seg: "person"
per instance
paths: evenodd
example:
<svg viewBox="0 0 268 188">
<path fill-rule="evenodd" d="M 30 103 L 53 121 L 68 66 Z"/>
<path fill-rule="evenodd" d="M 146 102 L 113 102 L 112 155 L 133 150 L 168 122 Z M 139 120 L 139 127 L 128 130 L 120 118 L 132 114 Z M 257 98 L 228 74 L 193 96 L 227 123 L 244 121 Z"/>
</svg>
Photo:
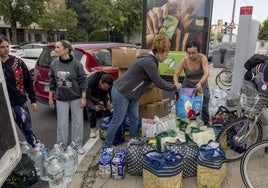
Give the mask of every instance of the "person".
<svg viewBox="0 0 268 188">
<path fill-rule="evenodd" d="M 83 109 L 86 104 L 86 90 L 87 86 L 86 81 L 86 77 L 82 63 L 75 59 L 71 53 L 74 50 L 70 42 L 65 40 L 62 40 L 55 43 L 55 52 L 58 57 L 52 62 L 50 66 L 49 77 L 50 77 L 49 84 L 49 107 L 54 108 L 53 94 L 56 98 L 57 120 L 57 143 L 62 144 L 63 149 L 67 148 L 68 140 L 69 109 L 71 113 L 72 141 L 76 150 L 78 154 L 84 154 L 84 151 L 82 147 L 83 137 Z"/>
<path fill-rule="evenodd" d="M 91 131 L 90 136 L 91 138 L 95 138 L 97 135 L 96 123 L 97 121 L 97 114 L 101 113 L 102 118 L 103 117 L 111 115 L 112 106 L 110 92 L 111 94 L 111 88 L 114 80 L 112 76 L 102 71 L 98 72 L 96 72 L 90 75 L 87 80 L 87 86 L 86 99 L 87 103 L 86 108 L 88 119 L 90 126 Z"/>
<path fill-rule="evenodd" d="M 170 42 L 169 38 L 165 35 L 159 33 L 154 39 L 151 51 L 147 53 L 140 54 L 125 73 L 120 77 L 114 81 L 111 93 L 113 102 L 113 116 L 110 124 L 107 131 L 105 140 L 104 147 L 111 147 L 117 130 L 122 122 L 123 122 L 124 116 L 128 113 L 130 124 L 129 130 L 130 134 L 130 143 L 137 137 L 139 116 L 138 111 L 138 101 L 142 94 L 147 90 L 149 86 L 153 83 L 161 89 L 169 91 L 176 91 L 179 86 L 178 83 L 173 84 L 166 81 L 161 78 L 158 69 L 158 62 L 163 62 L 167 57 L 169 52 L 170 46 Z"/>
<path fill-rule="evenodd" d="M 27 142 L 34 148 L 40 142 L 32 130 L 32 124 L 30 112 L 26 103 L 27 101 L 27 95 L 31 102 L 31 109 L 36 112 L 37 106 L 34 88 L 33 87 L 33 83 L 29 72 L 25 63 L 20 59 L 14 56 L 9 55 L 10 50 L 9 47 L 9 43 L 7 39 L 3 37 L 0 37 L 0 54 L 1 62 L 4 74 L 8 92 L 13 115 L 15 121 L 21 130 Z"/>
<path fill-rule="evenodd" d="M 181 87 L 188 88 L 198 88 L 198 89 L 202 88 L 203 90 L 203 102 L 202 117 L 202 121 L 206 124 L 208 124 L 210 119 L 209 118 L 209 101 L 210 95 L 208 83 L 208 78 L 210 73 L 209 70 L 208 62 L 207 58 L 204 54 L 200 53 L 200 50 L 198 41 L 189 41 L 186 46 L 186 51 L 188 55 L 180 61 L 179 65 L 175 71 L 173 78 L 174 83 L 180 84 Z M 184 70 L 185 76 L 185 77 L 182 83 L 179 83 L 179 79 L 178 78 L 183 69 Z"/>
</svg>

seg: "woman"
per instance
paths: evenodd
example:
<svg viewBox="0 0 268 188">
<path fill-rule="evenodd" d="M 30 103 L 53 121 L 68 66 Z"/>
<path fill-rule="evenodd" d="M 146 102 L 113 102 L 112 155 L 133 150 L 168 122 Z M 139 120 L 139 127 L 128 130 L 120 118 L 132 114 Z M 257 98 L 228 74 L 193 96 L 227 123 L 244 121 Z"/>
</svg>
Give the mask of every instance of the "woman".
<svg viewBox="0 0 268 188">
<path fill-rule="evenodd" d="M 36 112 L 37 106 L 35 94 L 31 77 L 29 72 L 24 62 L 20 59 L 15 57 L 16 56 L 9 55 L 9 43 L 7 39 L 0 37 L 0 57 L 6 83 L 14 119 L 17 125 L 18 125 L 27 141 L 33 148 L 40 142 L 36 137 L 32 130 L 32 125 L 31 116 L 28 108 L 26 103 L 27 99 L 27 95 L 31 102 L 31 109 Z"/>
<path fill-rule="evenodd" d="M 203 100 L 202 121 L 206 124 L 208 124 L 210 119 L 209 118 L 209 100 L 210 96 L 208 83 L 209 71 L 208 61 L 206 56 L 204 54 L 200 53 L 200 49 L 199 44 L 197 41 L 191 41 L 187 43 L 186 48 L 187 56 L 181 60 L 174 74 L 173 79 L 174 83 L 178 83 L 181 87 L 188 88 L 198 88 L 198 89 L 202 88 L 204 96 Z M 179 83 L 178 78 L 183 69 L 184 70 L 185 76 L 183 83 Z"/>
<path fill-rule="evenodd" d="M 112 88 L 113 112 L 113 117 L 107 131 L 104 147 L 111 147 L 113 142 L 114 138 L 116 132 L 123 120 L 126 113 L 128 113 L 131 125 L 129 129 L 130 133 L 130 143 L 136 136 L 137 138 L 139 116 L 138 111 L 138 101 L 142 94 L 146 91 L 149 86 L 153 83 L 158 87 L 164 90 L 171 91 L 176 91 L 179 86 L 179 83 L 173 84 L 167 82 L 161 78 L 158 69 L 158 62 L 164 61 L 167 57 L 169 52 L 170 46 L 170 42 L 167 36 L 159 34 L 155 37 L 153 43 L 152 47 L 152 51 L 148 53 L 140 54 L 125 73 L 115 81 Z"/>
<path fill-rule="evenodd" d="M 56 59 L 51 63 L 50 68 L 49 77 L 50 75 L 49 90 L 49 104 L 51 108 L 54 108 L 53 94 L 55 94 L 57 110 L 57 143 L 62 143 L 63 148 L 66 148 L 68 144 L 68 138 L 69 116 L 69 110 L 71 110 L 72 142 L 76 143 L 75 144 L 74 149 L 76 149 L 78 154 L 84 154 L 84 151 L 82 147 L 83 137 L 83 108 L 86 104 L 86 90 L 87 86 L 86 81 L 86 76 L 82 65 L 80 61 L 75 60 L 71 53 L 74 50 L 69 41 L 61 40 L 55 44 L 55 54 L 60 57 Z"/>
</svg>

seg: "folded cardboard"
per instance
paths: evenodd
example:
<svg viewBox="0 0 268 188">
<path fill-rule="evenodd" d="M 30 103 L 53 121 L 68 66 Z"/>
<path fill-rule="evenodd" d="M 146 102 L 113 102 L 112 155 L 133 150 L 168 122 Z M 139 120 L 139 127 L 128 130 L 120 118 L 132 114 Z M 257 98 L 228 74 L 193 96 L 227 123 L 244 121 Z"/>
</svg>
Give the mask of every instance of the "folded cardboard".
<svg viewBox="0 0 268 188">
<path fill-rule="evenodd" d="M 144 105 L 140 106 L 139 107 L 139 114 L 140 118 L 144 118 L 153 119 L 156 114 L 158 117 L 162 117 L 167 116 L 169 112 L 168 105 L 168 99 L 164 99 L 160 101 L 159 101 Z"/>
<path fill-rule="evenodd" d="M 139 54 L 148 52 L 150 50 L 146 49 L 142 49 L 128 48 L 113 48 L 112 51 L 112 65 L 113 67 L 124 68 L 129 68 L 129 67 L 136 59 Z"/>
<path fill-rule="evenodd" d="M 161 101 L 163 98 L 163 91 L 164 90 L 160 89 L 153 84 L 147 89 L 148 90 L 144 93 L 143 94 L 139 100 L 139 105 L 144 105 L 150 103 L 156 102 L 157 101 Z"/>
</svg>

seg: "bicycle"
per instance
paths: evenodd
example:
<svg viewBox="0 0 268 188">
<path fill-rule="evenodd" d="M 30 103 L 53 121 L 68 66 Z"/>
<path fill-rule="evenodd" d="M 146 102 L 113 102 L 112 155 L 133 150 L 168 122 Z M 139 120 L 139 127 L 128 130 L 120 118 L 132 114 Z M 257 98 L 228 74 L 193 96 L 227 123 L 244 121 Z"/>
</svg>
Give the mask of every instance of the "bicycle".
<svg viewBox="0 0 268 188">
<path fill-rule="evenodd" d="M 232 72 L 233 72 L 231 68 L 227 68 L 227 67 L 223 69 L 216 75 L 215 81 L 216 85 L 221 89 L 225 89 L 227 90 L 231 89 L 232 83 Z"/>
<path fill-rule="evenodd" d="M 248 148 L 252 145 L 261 141 L 263 137 L 263 130 L 261 125 L 263 124 L 261 121 L 263 115 L 261 110 L 266 107 L 268 103 L 268 97 L 261 93 L 256 91 L 255 89 L 250 91 L 249 88 L 246 89 L 242 87 L 239 94 L 234 93 L 234 101 L 237 105 L 237 108 L 242 108 L 242 116 L 224 126 L 224 127 L 218 135 L 217 140 L 221 145 L 222 149 L 225 151 L 226 157 L 226 162 L 234 161 L 241 158 Z"/>
</svg>

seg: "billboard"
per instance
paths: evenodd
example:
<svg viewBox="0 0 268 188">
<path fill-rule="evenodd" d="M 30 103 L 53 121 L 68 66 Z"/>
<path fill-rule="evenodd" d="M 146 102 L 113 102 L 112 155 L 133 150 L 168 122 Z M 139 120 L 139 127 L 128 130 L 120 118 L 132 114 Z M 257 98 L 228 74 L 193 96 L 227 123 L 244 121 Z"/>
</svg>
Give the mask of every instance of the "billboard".
<svg viewBox="0 0 268 188">
<path fill-rule="evenodd" d="M 165 63 L 168 64 L 170 61 L 174 64 L 167 66 L 160 65 L 160 75 L 168 75 L 172 76 L 176 67 L 172 65 L 179 63 L 171 60 L 175 56 L 177 60 L 182 59 L 185 54 L 185 47 L 188 41 L 197 40 L 200 44 L 200 52 L 207 55 L 207 49 L 209 41 L 209 36 L 211 21 L 212 14 L 213 0 L 143 0 L 143 9 L 142 48 L 150 49 L 151 47 L 154 36 L 160 33 L 167 35 L 170 39 L 171 43 L 170 51 L 173 53 L 168 58 Z M 167 67 L 172 70 L 167 70 L 166 66 Z M 162 70 L 164 66 L 165 70 Z M 175 52 L 177 55 L 174 55 Z"/>
</svg>

